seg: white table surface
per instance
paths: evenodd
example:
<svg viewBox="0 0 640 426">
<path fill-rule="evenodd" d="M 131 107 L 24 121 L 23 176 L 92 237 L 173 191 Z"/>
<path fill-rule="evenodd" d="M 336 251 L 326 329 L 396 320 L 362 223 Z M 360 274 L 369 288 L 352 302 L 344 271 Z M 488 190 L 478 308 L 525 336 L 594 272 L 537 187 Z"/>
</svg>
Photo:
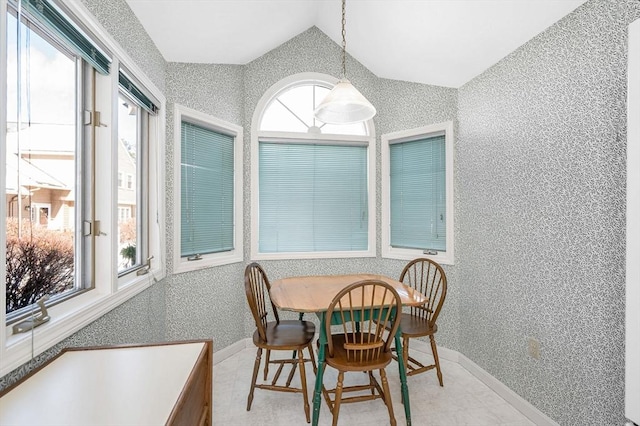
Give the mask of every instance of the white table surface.
<svg viewBox="0 0 640 426">
<path fill-rule="evenodd" d="M 65 353 L 0 399 L 0 425 L 26 425 L 33 426 L 62 425 L 66 426 L 111 425 L 123 425 L 140 426 L 165 424 L 205 344 L 199 342 L 183 344 L 71 351 Z"/>
</svg>

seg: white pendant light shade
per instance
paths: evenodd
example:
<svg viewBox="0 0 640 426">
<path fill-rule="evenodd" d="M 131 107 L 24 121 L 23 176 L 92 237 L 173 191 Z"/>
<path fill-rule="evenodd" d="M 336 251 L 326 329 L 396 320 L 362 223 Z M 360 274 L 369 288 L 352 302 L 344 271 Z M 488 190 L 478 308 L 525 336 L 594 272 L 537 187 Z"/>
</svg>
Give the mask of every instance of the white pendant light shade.
<svg viewBox="0 0 640 426">
<path fill-rule="evenodd" d="M 347 79 L 341 79 L 334 87 L 318 106 L 314 111 L 315 117 L 322 122 L 332 124 L 348 124 L 360 122 L 371 119 L 377 113 L 375 108 Z"/>
</svg>

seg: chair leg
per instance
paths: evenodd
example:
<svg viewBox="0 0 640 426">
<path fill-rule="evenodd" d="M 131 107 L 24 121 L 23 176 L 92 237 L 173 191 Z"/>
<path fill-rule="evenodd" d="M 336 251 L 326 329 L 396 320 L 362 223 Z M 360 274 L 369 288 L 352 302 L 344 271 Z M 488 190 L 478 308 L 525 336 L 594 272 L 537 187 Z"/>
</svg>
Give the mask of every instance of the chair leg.
<svg viewBox="0 0 640 426">
<path fill-rule="evenodd" d="M 257 379 L 261 358 L 262 348 L 258 348 L 253 370 L 251 386 L 248 398 L 247 407 L 247 411 L 250 411 Z"/>
<path fill-rule="evenodd" d="M 292 367 L 289 373 L 288 378 L 286 383 L 286 387 L 289 387 L 294 376 L 297 365 L 297 363 L 292 363 Z M 301 351 L 297 352 L 301 354 Z M 281 365 L 283 365 L 282 363 Z"/>
<path fill-rule="evenodd" d="M 371 394 L 374 395 L 375 395 L 375 388 L 373 375 L 372 371 L 368 371 L 370 372 L 367 372 L 369 377 L 369 385 L 371 389 Z"/>
<path fill-rule="evenodd" d="M 337 426 L 339 412 L 342 395 L 343 388 L 344 372 L 340 371 L 338 375 L 338 379 L 335 392 L 335 397 L 333 405 L 332 410 L 333 417 L 332 426 Z"/>
<path fill-rule="evenodd" d="M 314 373 L 314 375 L 317 375 L 317 367 L 313 349 L 312 344 L 309 344 L 307 347 L 308 350 L 310 355 L 310 358 L 312 365 Z"/>
<path fill-rule="evenodd" d="M 266 351 L 266 359 L 264 371 L 264 381 L 266 381 L 267 380 L 269 364 L 270 362 L 270 352 L 271 352 L 268 348 Z"/>
<path fill-rule="evenodd" d="M 403 338 L 403 361 L 405 366 L 405 370 L 408 375 L 409 371 L 409 337 L 405 336 Z"/>
<path fill-rule="evenodd" d="M 298 351 L 299 359 L 299 366 L 300 364 L 299 370 L 301 382 L 301 387 L 303 396 L 304 408 L 307 423 L 310 423 L 310 407 L 308 397 L 306 376 L 304 356 L 303 349 Z"/>
<path fill-rule="evenodd" d="M 405 368 L 405 372 L 406 376 L 409 376 L 411 370 L 409 362 L 409 337 L 405 336 L 403 336 L 403 348 L 402 346 L 403 352 L 403 361 Z M 402 398 L 401 401 L 403 405 L 404 403 L 404 394 L 402 394 Z"/>
<path fill-rule="evenodd" d="M 396 426 L 396 422 L 394 414 L 390 391 L 386 374 L 384 367 L 383 369 L 380 369 L 381 380 L 384 394 L 383 396 L 383 400 L 386 405 L 387 406 L 390 418 L 390 422 L 391 426 Z"/>
<path fill-rule="evenodd" d="M 435 341 L 434 334 L 430 335 L 430 340 L 431 346 L 436 368 L 438 380 L 441 387 L 443 386 L 443 380 L 440 365 L 439 360 L 436 343 Z"/>
</svg>

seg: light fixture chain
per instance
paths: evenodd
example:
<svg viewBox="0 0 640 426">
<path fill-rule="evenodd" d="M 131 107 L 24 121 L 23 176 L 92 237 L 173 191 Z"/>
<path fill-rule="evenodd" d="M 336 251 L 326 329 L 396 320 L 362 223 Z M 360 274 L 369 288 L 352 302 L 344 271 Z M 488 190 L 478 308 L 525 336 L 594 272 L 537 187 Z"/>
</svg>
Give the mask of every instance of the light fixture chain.
<svg viewBox="0 0 640 426">
<path fill-rule="evenodd" d="M 346 79 L 346 21 L 346 0 L 342 0 L 342 57 L 342 79 Z"/>
</svg>

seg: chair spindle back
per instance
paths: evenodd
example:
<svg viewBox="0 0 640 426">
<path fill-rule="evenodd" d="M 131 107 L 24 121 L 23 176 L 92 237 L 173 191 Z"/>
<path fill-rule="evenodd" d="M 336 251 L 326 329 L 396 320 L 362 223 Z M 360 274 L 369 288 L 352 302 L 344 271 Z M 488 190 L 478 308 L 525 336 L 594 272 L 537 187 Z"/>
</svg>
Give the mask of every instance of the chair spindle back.
<svg viewBox="0 0 640 426">
<path fill-rule="evenodd" d="M 325 325 L 328 338 L 328 351 L 330 356 L 334 356 L 334 344 L 331 331 L 331 320 L 334 315 L 339 316 L 345 341 L 343 345 L 349 361 L 358 362 L 366 362 L 379 357 L 381 352 L 389 352 L 393 338 L 388 336 L 385 341 L 383 332 L 389 327 L 390 331 L 389 336 L 394 336 L 399 325 L 398 319 L 401 308 L 401 299 L 395 289 L 390 285 L 382 281 L 374 280 L 364 280 L 349 285 L 336 295 L 329 306 L 326 316 Z"/>
<path fill-rule="evenodd" d="M 435 324 L 445 299 L 447 291 L 447 278 L 441 266 L 437 263 L 429 259 L 423 258 L 418 258 L 408 263 L 402 271 L 399 281 L 400 281 L 410 286 L 427 297 L 429 301 L 424 305 L 410 308 L 412 315 L 422 318 L 428 322 L 431 327 Z"/>
<path fill-rule="evenodd" d="M 266 332 L 268 320 L 267 298 L 271 306 L 275 321 L 279 323 L 279 318 L 277 310 L 271 301 L 269 296 L 270 284 L 265 272 L 258 263 L 253 262 L 245 268 L 245 291 L 248 303 L 253 316 L 259 334 L 262 340 L 266 341 Z"/>
</svg>

